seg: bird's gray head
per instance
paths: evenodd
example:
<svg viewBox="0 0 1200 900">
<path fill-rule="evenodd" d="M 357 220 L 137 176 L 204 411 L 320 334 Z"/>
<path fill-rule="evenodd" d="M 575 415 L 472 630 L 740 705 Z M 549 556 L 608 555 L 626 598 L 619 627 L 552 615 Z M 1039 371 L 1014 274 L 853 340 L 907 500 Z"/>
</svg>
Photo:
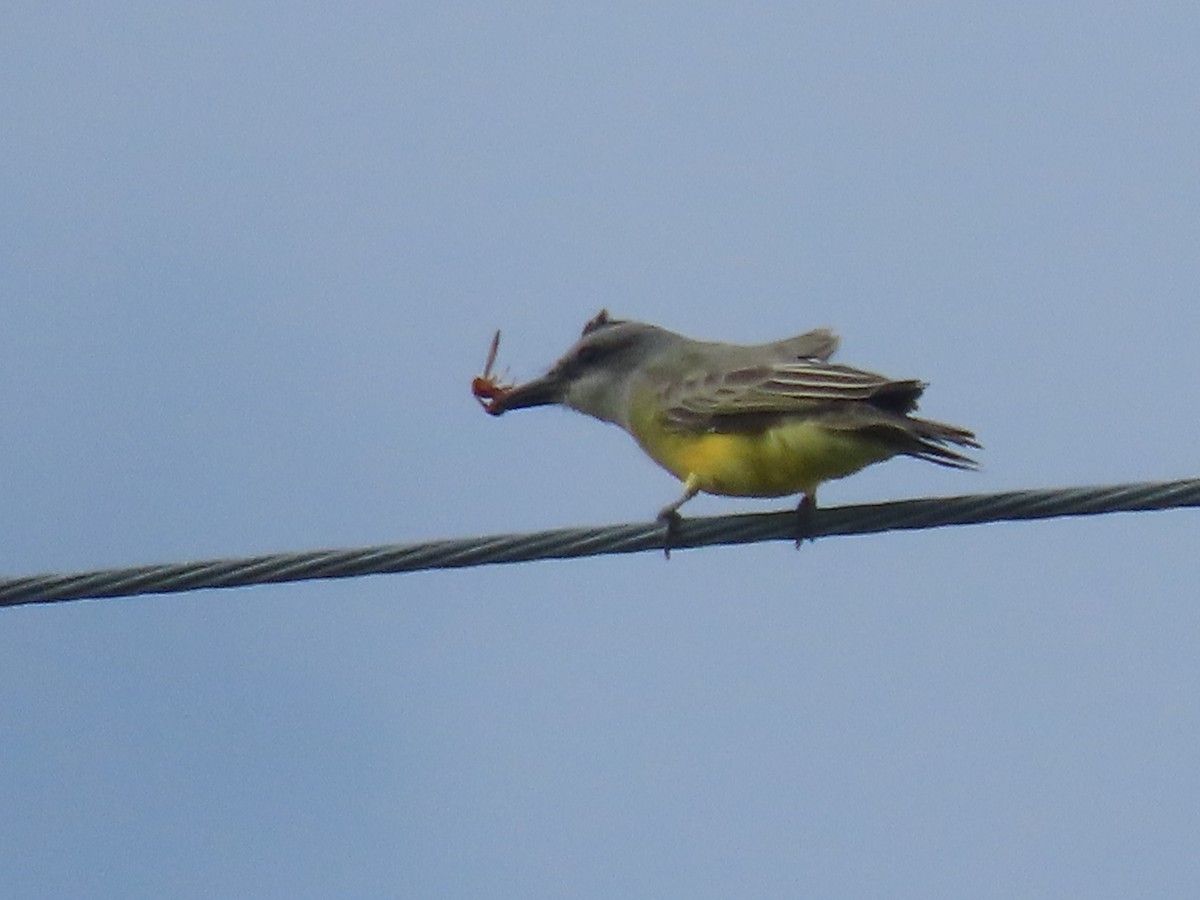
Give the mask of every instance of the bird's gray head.
<svg viewBox="0 0 1200 900">
<path fill-rule="evenodd" d="M 683 338 L 671 332 L 653 325 L 609 318 L 607 311 L 603 310 L 586 324 L 578 341 L 543 376 L 514 387 L 496 400 L 490 409 L 497 414 L 513 409 L 552 404 L 561 404 L 601 419 L 623 425 L 628 405 L 628 393 L 635 376 L 642 370 L 642 365 L 662 349 Z"/>
</svg>

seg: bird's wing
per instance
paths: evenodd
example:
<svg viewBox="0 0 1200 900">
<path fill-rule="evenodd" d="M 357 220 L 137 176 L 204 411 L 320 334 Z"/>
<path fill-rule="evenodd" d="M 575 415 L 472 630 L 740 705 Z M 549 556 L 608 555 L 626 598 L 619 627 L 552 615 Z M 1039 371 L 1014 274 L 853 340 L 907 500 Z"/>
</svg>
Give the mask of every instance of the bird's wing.
<svg viewBox="0 0 1200 900">
<path fill-rule="evenodd" d="M 917 380 L 893 380 L 873 373 L 815 359 L 803 359 L 795 362 L 773 362 L 748 365 L 714 366 L 697 365 L 693 371 L 665 388 L 661 399 L 667 425 L 684 430 L 735 428 L 739 417 L 804 413 L 819 414 L 860 404 L 902 416 L 912 410 L 925 385 Z"/>
</svg>

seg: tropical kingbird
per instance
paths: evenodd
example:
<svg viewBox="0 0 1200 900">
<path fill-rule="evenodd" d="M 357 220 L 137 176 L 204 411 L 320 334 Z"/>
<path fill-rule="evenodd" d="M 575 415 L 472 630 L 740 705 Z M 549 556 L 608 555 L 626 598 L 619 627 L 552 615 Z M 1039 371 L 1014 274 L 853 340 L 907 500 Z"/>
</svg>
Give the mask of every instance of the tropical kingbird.
<svg viewBox="0 0 1200 900">
<path fill-rule="evenodd" d="M 902 454 L 957 469 L 974 469 L 976 462 L 947 445 L 980 448 L 971 430 L 911 416 L 926 385 L 919 380 L 896 380 L 828 361 L 838 346 L 838 338 L 825 328 L 768 344 L 748 345 L 696 341 L 654 325 L 613 319 L 603 310 L 585 326 L 580 339 L 545 375 L 512 387 L 496 386 L 489 374 L 495 348 L 476 394 L 490 413 L 557 403 L 624 428 L 652 459 L 684 483 L 684 495 L 661 510 L 659 517 L 674 522 L 679 508 L 698 493 L 769 498 L 803 493 L 800 509 L 812 508 L 819 483 L 853 474 L 868 465 Z"/>
</svg>

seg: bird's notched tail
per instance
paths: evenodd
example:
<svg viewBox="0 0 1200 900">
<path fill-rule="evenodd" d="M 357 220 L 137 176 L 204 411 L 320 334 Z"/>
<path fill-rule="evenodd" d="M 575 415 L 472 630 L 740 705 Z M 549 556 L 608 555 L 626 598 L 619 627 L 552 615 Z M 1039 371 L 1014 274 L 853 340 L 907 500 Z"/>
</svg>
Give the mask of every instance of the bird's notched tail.
<svg viewBox="0 0 1200 900">
<path fill-rule="evenodd" d="M 946 443 L 975 449 L 983 449 L 971 431 L 959 427 L 909 416 L 907 420 L 917 441 L 917 448 L 903 451 L 907 455 L 951 468 L 969 470 L 977 469 L 979 464 L 975 459 L 946 447 Z"/>
<path fill-rule="evenodd" d="M 548 404 L 563 405 L 624 428 L 650 457 L 685 483 L 684 497 L 663 510 L 670 514 L 698 491 L 731 496 L 770 497 L 801 493 L 811 498 L 820 482 L 852 474 L 865 466 L 902 454 L 952 468 L 975 469 L 975 460 L 954 448 L 980 448 L 972 431 L 912 415 L 926 386 L 922 381 L 893 379 L 828 361 L 838 346 L 838 338 L 825 328 L 759 346 L 697 341 L 651 324 L 612 319 L 603 311 L 585 325 L 579 340 L 544 375 L 520 385 L 497 385 L 489 367 L 473 383 L 473 392 L 490 414 Z"/>
</svg>

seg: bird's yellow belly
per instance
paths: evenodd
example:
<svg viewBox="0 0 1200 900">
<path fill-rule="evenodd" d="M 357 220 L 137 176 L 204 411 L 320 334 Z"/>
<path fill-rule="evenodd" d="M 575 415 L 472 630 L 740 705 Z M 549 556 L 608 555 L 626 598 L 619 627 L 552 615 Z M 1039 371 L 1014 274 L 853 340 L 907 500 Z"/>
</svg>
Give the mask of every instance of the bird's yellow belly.
<svg viewBox="0 0 1200 900">
<path fill-rule="evenodd" d="M 895 452 L 879 442 L 851 431 L 834 430 L 806 420 L 785 420 L 760 432 L 748 433 L 678 433 L 663 428 L 656 422 L 644 422 L 634 429 L 634 436 L 647 454 L 682 481 L 692 479 L 699 489 L 712 494 L 754 497 L 772 497 L 813 492 L 819 483 L 853 474 L 867 465 L 889 458 Z"/>
</svg>

